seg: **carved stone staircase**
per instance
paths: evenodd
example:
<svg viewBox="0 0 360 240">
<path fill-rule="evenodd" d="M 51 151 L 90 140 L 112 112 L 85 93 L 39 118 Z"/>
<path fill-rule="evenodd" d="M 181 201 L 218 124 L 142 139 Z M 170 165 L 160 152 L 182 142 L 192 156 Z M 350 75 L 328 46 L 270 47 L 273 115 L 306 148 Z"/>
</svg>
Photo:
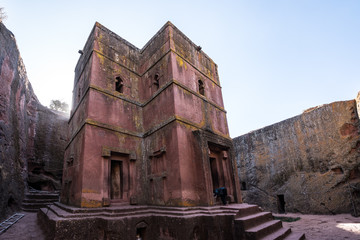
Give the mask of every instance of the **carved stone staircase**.
<svg viewBox="0 0 360 240">
<path fill-rule="evenodd" d="M 41 208 L 43 208 L 50 204 L 55 203 L 53 202 L 58 202 L 59 198 L 59 193 L 57 192 L 37 191 L 29 191 L 31 192 L 25 194 L 25 198 L 22 203 L 22 209 L 23 211 L 32 212 L 36 212 Z"/>
<path fill-rule="evenodd" d="M 292 232 L 290 228 L 283 228 L 281 220 L 274 220 L 272 213 L 268 212 L 264 212 L 260 211 L 259 207 L 255 205 L 248 205 L 247 207 L 240 211 L 236 216 L 234 221 L 235 225 L 235 233 L 237 234 L 236 239 L 257 240 L 273 240 L 277 239 L 294 240 L 300 240 L 305 239 L 305 233 L 296 233 Z"/>
</svg>

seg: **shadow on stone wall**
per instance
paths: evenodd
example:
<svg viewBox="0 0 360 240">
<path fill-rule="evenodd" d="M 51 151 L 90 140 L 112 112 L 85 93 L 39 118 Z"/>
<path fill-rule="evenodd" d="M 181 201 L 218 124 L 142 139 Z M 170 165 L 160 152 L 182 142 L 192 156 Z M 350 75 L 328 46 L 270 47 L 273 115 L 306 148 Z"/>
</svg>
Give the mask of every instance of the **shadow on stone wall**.
<svg viewBox="0 0 360 240">
<path fill-rule="evenodd" d="M 41 105 L 36 96 L 27 77 L 25 67 L 20 56 L 16 43 L 14 35 L 0 22 L 0 80 L 1 84 L 0 91 L 0 205 L 0 220 L 13 212 L 20 209 L 24 194 L 28 188 L 28 184 L 34 188 L 50 190 L 60 189 L 61 183 L 63 155 L 67 136 L 66 130 L 67 124 L 67 116 L 63 114 L 52 111 Z M 28 175 L 28 168 L 30 172 Z"/>
</svg>

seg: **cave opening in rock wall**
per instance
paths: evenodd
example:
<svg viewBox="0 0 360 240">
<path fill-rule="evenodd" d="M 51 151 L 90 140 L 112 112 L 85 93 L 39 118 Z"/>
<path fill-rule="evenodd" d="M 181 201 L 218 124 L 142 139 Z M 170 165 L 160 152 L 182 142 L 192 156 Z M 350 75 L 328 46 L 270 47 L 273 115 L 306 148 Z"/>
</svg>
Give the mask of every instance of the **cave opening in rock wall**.
<svg viewBox="0 0 360 240">
<path fill-rule="evenodd" d="M 9 208 L 13 211 L 17 210 L 18 209 L 18 205 L 14 198 L 11 196 L 8 198 L 7 204 L 8 208 Z"/>
<path fill-rule="evenodd" d="M 285 202 L 284 195 L 277 195 L 277 197 L 278 203 L 277 201 L 278 207 L 278 212 L 281 213 L 285 213 Z"/>
<path fill-rule="evenodd" d="M 246 182 L 242 181 L 244 182 L 241 182 L 241 190 L 247 190 L 247 187 Z"/>
</svg>

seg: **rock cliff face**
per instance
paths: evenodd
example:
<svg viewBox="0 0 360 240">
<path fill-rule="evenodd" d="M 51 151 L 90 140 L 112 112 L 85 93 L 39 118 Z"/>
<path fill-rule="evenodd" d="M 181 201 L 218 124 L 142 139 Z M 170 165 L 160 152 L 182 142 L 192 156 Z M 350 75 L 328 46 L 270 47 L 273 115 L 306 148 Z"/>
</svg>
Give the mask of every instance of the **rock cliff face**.
<svg viewBox="0 0 360 240">
<path fill-rule="evenodd" d="M 66 140 L 67 117 L 62 114 L 57 113 L 50 110 L 40 104 L 36 96 L 26 75 L 26 71 L 17 47 L 14 35 L 0 22 L 0 134 L 0 219 L 11 213 L 20 207 L 24 194 L 28 186 L 41 190 L 53 190 L 59 188 L 61 179 L 63 156 Z"/>
<path fill-rule="evenodd" d="M 354 212 L 354 205 L 359 213 L 360 207 L 360 157 L 359 120 L 355 100 L 350 101 L 336 102 L 307 110 L 303 114 L 252 132 L 234 139 L 235 150 L 238 164 L 244 202 L 257 204 L 268 210 L 281 212 L 285 211 L 293 212 L 330 214 Z"/>
</svg>

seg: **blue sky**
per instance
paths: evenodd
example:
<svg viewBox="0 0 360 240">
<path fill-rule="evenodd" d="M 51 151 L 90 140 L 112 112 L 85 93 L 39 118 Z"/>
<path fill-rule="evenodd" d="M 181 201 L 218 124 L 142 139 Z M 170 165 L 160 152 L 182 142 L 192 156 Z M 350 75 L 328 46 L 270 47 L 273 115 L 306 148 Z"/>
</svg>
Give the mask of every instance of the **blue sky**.
<svg viewBox="0 0 360 240">
<path fill-rule="evenodd" d="M 49 105 L 50 99 L 59 99 L 70 104 L 72 91 L 75 65 L 79 56 L 78 50 L 82 49 L 95 22 L 99 22 L 136 46 L 140 48 L 169 20 L 184 33 L 218 64 L 218 68 L 231 137 L 235 137 L 294 116 L 311 107 L 336 101 L 355 99 L 360 87 L 360 0 L 303 0 L 193 1 L 116 1 L 104 0 L 100 1 L 86 0 L 71 1 L 39 0 L 26 1 L 14 0 L 0 0 L 0 7 L 4 7 L 8 18 L 3 22 L 14 33 L 31 82 L 37 96 L 44 105 Z"/>
</svg>

